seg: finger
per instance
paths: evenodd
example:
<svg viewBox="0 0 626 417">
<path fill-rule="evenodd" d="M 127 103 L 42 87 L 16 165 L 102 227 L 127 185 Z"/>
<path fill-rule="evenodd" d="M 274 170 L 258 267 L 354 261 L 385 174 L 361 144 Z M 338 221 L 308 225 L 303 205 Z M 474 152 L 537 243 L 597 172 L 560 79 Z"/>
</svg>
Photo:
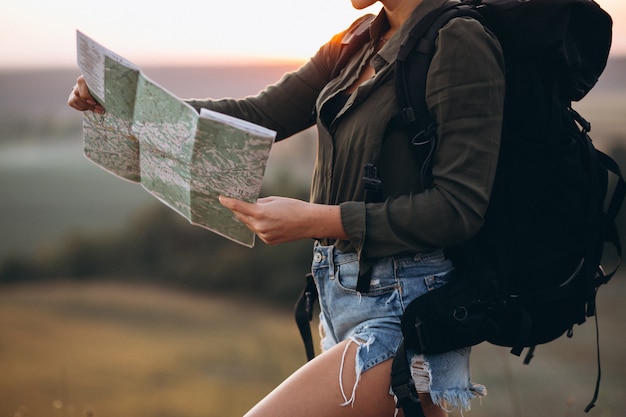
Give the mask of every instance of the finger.
<svg viewBox="0 0 626 417">
<path fill-rule="evenodd" d="M 91 110 L 97 113 L 104 113 L 105 110 L 103 106 L 100 105 L 92 95 L 89 89 L 86 81 L 83 75 L 80 75 L 77 79 L 73 91 L 77 99 L 76 98 L 77 103 L 85 109 L 83 110 Z"/>
<path fill-rule="evenodd" d="M 73 108 L 80 111 L 89 110 L 92 106 L 87 103 L 78 95 L 77 86 L 74 86 L 71 91 L 68 100 L 68 105 Z"/>
<path fill-rule="evenodd" d="M 80 111 L 92 110 L 96 111 L 95 106 L 89 103 L 80 97 L 72 90 L 68 99 L 68 105 L 73 108 Z"/>
<path fill-rule="evenodd" d="M 74 90 L 76 94 L 88 103 L 95 106 L 97 103 L 91 94 L 89 90 L 86 81 L 82 75 L 78 77 Z"/>
<path fill-rule="evenodd" d="M 73 87 L 68 99 L 68 105 L 73 108 L 80 111 L 85 111 L 90 110 L 96 112 L 94 113 L 103 114 L 105 111 L 104 107 L 99 104 L 95 101 L 91 95 L 87 98 L 82 97 L 80 92 L 80 88 L 77 82 Z"/>
<path fill-rule="evenodd" d="M 222 205 L 227 208 L 236 213 L 239 213 L 245 216 L 248 216 L 252 214 L 254 210 L 254 204 L 249 203 L 235 198 L 223 196 L 219 196 L 219 200 Z"/>
</svg>

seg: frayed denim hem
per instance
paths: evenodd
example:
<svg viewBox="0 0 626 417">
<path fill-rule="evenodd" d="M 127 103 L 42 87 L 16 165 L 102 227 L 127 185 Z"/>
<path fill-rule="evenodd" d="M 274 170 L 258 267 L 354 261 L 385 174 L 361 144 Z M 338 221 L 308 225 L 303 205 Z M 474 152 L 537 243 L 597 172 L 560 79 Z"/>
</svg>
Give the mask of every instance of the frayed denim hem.
<svg viewBox="0 0 626 417">
<path fill-rule="evenodd" d="M 434 403 L 448 412 L 459 409 L 462 410 L 471 410 L 470 400 L 477 397 L 480 398 L 487 395 L 487 391 L 484 385 L 470 383 L 470 386 L 466 388 L 453 388 L 442 390 L 433 389 L 432 382 L 432 375 L 429 362 L 425 361 L 423 355 L 414 355 L 411 361 L 411 374 L 417 392 L 422 393 L 428 393 Z"/>
<path fill-rule="evenodd" d="M 339 383 L 342 396 L 343 396 L 344 402 L 341 406 L 353 406 L 356 399 L 356 391 L 361 378 L 362 373 L 364 370 L 364 366 L 362 358 L 360 356 L 360 352 L 363 348 L 369 350 L 371 344 L 375 341 L 375 337 L 372 334 L 366 342 L 355 336 L 349 338 L 349 343 L 347 343 L 342 356 L 339 375 Z M 355 382 L 349 398 L 343 386 L 343 375 L 346 356 L 351 343 L 357 344 L 357 347 L 355 361 Z"/>
<path fill-rule="evenodd" d="M 487 395 L 487 390 L 483 385 L 477 384 L 472 384 L 472 386 L 468 388 L 453 389 L 442 391 L 431 391 L 430 396 L 433 403 L 443 408 L 449 412 L 459 409 L 462 410 L 470 410 L 471 408 L 470 400 L 474 398 L 481 398 Z"/>
</svg>

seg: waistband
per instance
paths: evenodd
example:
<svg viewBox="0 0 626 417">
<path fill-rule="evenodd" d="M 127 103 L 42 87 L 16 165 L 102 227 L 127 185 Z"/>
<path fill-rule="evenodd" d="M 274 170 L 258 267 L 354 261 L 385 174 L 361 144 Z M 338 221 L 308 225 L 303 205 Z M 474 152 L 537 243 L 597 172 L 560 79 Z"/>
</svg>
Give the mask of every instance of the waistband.
<svg viewBox="0 0 626 417">
<path fill-rule="evenodd" d="M 324 259 L 329 258 L 333 259 L 336 262 L 348 262 L 354 260 L 358 260 L 358 256 L 356 252 L 343 252 L 332 245 L 322 245 L 320 241 L 316 241 L 314 248 L 314 261 L 319 262 Z M 388 257 L 373 260 L 374 263 L 379 262 L 386 259 L 390 259 L 396 261 L 405 259 L 414 261 L 415 262 L 424 261 L 441 260 L 445 259 L 444 249 L 439 249 L 432 252 L 425 253 L 407 254 L 392 255 Z"/>
</svg>

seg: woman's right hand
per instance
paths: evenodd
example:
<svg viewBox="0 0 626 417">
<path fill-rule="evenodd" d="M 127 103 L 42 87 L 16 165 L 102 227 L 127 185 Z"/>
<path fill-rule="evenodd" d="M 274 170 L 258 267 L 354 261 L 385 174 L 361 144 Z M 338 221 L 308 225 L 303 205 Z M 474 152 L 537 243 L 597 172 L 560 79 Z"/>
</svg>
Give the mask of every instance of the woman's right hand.
<svg viewBox="0 0 626 417">
<path fill-rule="evenodd" d="M 103 106 L 97 103 L 89 91 L 83 76 L 82 75 L 78 77 L 76 84 L 73 87 L 68 99 L 68 105 L 73 108 L 80 111 L 92 111 L 99 114 L 103 114 L 105 110 Z"/>
</svg>

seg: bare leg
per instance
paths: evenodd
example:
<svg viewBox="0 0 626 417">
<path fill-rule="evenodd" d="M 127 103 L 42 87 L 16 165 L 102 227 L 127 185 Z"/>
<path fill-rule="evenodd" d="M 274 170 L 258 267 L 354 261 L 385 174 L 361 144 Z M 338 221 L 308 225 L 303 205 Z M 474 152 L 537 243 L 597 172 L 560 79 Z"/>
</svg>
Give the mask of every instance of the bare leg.
<svg viewBox="0 0 626 417">
<path fill-rule="evenodd" d="M 316 358 L 299 369 L 246 414 L 246 417 L 394 417 L 395 405 L 393 397 L 389 394 L 391 363 L 390 359 L 362 373 L 353 404 L 342 405 L 346 401 L 341 392 L 339 381 L 341 368 L 344 391 L 349 398 L 356 381 L 355 362 L 357 346 L 354 342 L 344 341 Z M 425 414 L 429 417 L 446 416 L 445 412 L 438 406 L 425 407 L 425 411 L 441 411 L 445 414 Z M 431 404 L 428 395 L 426 405 Z M 347 343 L 347 351 L 344 357 Z"/>
<path fill-rule="evenodd" d="M 448 413 L 444 409 L 437 405 L 433 403 L 431 399 L 429 394 L 418 394 L 426 417 L 447 417 Z"/>
</svg>

